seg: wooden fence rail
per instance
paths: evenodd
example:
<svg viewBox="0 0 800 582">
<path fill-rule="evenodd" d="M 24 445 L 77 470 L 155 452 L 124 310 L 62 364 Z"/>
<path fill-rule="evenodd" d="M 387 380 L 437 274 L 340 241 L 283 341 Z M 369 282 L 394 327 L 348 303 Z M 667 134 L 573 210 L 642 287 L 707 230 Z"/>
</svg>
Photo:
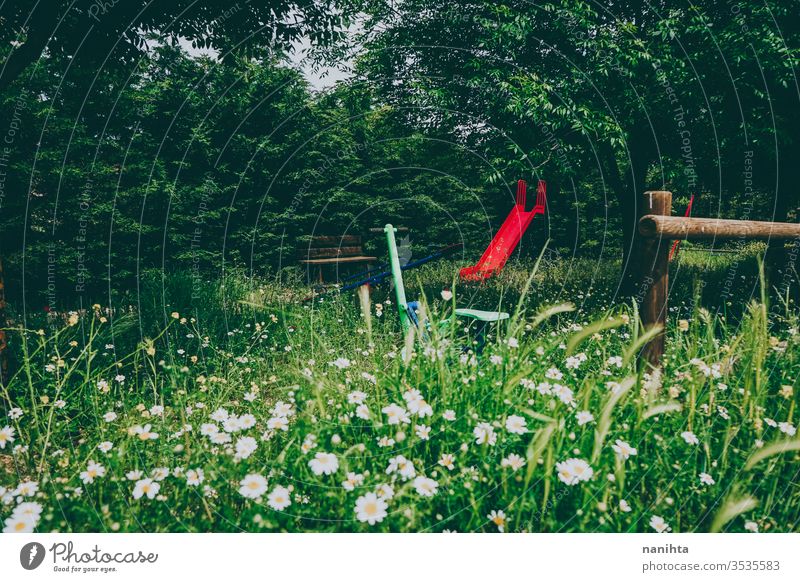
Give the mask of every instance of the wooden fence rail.
<svg viewBox="0 0 800 582">
<path fill-rule="evenodd" d="M 646 215 L 639 220 L 639 233 L 647 237 L 659 237 L 663 239 L 692 240 L 726 239 L 771 240 L 800 239 L 800 224 L 720 219 Z"/>
<path fill-rule="evenodd" d="M 644 203 L 645 215 L 640 218 L 639 227 L 638 248 L 634 249 L 634 255 L 637 259 L 639 286 L 638 299 L 643 326 L 648 330 L 658 326 L 662 330 L 642 351 L 640 357 L 654 368 L 660 367 L 663 356 L 668 307 L 669 265 L 669 250 L 671 240 L 731 240 L 783 240 L 792 239 L 800 241 L 800 224 L 684 217 L 671 217 L 672 193 L 667 191 L 644 192 Z"/>
</svg>

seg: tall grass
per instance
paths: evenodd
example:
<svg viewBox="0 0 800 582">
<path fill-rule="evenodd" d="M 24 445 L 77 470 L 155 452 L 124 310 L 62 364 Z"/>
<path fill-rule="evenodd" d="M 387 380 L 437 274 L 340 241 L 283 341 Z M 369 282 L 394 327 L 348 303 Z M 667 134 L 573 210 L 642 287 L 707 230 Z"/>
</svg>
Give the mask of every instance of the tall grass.
<svg viewBox="0 0 800 582">
<path fill-rule="evenodd" d="M 677 279 L 664 370 L 652 376 L 637 368 L 635 358 L 643 336 L 635 309 L 614 296 L 610 268 L 550 261 L 531 277 L 531 264 L 511 268 L 484 286 L 455 286 L 455 299 L 443 300 L 439 291 L 452 284 L 452 266 L 442 263 L 407 275 L 407 289 L 421 295 L 428 323 L 421 332 L 403 336 L 389 289 L 375 290 L 367 320 L 354 295 L 327 295 L 313 302 L 302 302 L 303 288 L 234 276 L 198 289 L 176 275 L 149 289 L 140 305 L 122 318 L 102 307 L 13 332 L 20 366 L 2 392 L 1 511 L 8 529 L 51 531 L 655 531 L 797 531 L 800 526 L 799 442 L 794 431 L 800 346 L 797 313 L 787 302 L 781 311 L 769 310 L 761 293 L 737 312 L 715 308 L 693 295 L 697 282 Z M 513 319 L 489 327 L 486 348 L 475 353 L 476 325 L 450 319 L 455 304 L 493 309 L 500 305 L 513 311 Z"/>
</svg>

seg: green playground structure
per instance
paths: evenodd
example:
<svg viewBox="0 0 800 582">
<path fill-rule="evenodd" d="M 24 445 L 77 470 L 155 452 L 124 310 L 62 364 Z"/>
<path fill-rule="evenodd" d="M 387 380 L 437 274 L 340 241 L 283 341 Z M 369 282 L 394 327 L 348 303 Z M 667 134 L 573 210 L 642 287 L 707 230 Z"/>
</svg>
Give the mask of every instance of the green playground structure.
<svg viewBox="0 0 800 582">
<path fill-rule="evenodd" d="M 400 319 L 404 331 L 408 331 L 412 326 L 419 326 L 419 321 L 417 315 L 417 309 L 420 303 L 416 301 L 408 302 L 406 297 L 402 272 L 395 237 L 396 230 L 391 224 L 387 224 L 384 229 L 386 233 L 390 260 L 390 265 Z M 453 314 L 457 317 L 463 317 L 486 323 L 494 322 L 510 318 L 509 314 L 504 312 L 475 310 L 458 308 Z"/>
</svg>

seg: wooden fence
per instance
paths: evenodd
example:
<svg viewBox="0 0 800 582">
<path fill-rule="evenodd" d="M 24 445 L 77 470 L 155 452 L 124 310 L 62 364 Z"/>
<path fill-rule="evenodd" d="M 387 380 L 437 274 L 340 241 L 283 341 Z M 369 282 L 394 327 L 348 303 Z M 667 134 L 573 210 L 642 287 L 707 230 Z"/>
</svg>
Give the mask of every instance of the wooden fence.
<svg viewBox="0 0 800 582">
<path fill-rule="evenodd" d="M 638 257 L 639 294 L 641 317 L 646 330 L 658 326 L 662 330 L 642 351 L 641 357 L 653 367 L 660 367 L 663 357 L 668 308 L 669 266 L 670 243 L 674 240 L 800 240 L 800 224 L 672 216 L 672 193 L 667 191 L 650 191 L 644 193 L 644 208 L 647 212 L 639 220 L 639 237 L 634 257 Z"/>
</svg>

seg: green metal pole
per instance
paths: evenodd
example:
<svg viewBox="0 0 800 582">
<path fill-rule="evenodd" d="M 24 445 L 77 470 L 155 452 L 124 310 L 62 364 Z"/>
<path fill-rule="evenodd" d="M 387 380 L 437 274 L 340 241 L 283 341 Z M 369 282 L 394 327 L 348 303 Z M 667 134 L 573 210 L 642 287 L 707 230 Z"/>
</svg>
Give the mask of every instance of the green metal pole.
<svg viewBox="0 0 800 582">
<path fill-rule="evenodd" d="M 396 229 L 391 224 L 387 224 L 384 229 L 386 233 L 390 260 L 390 264 L 395 290 L 396 299 L 401 323 L 404 331 L 406 331 L 412 326 L 407 312 L 407 302 L 403 283 L 401 266 L 399 260 L 395 238 Z"/>
</svg>

